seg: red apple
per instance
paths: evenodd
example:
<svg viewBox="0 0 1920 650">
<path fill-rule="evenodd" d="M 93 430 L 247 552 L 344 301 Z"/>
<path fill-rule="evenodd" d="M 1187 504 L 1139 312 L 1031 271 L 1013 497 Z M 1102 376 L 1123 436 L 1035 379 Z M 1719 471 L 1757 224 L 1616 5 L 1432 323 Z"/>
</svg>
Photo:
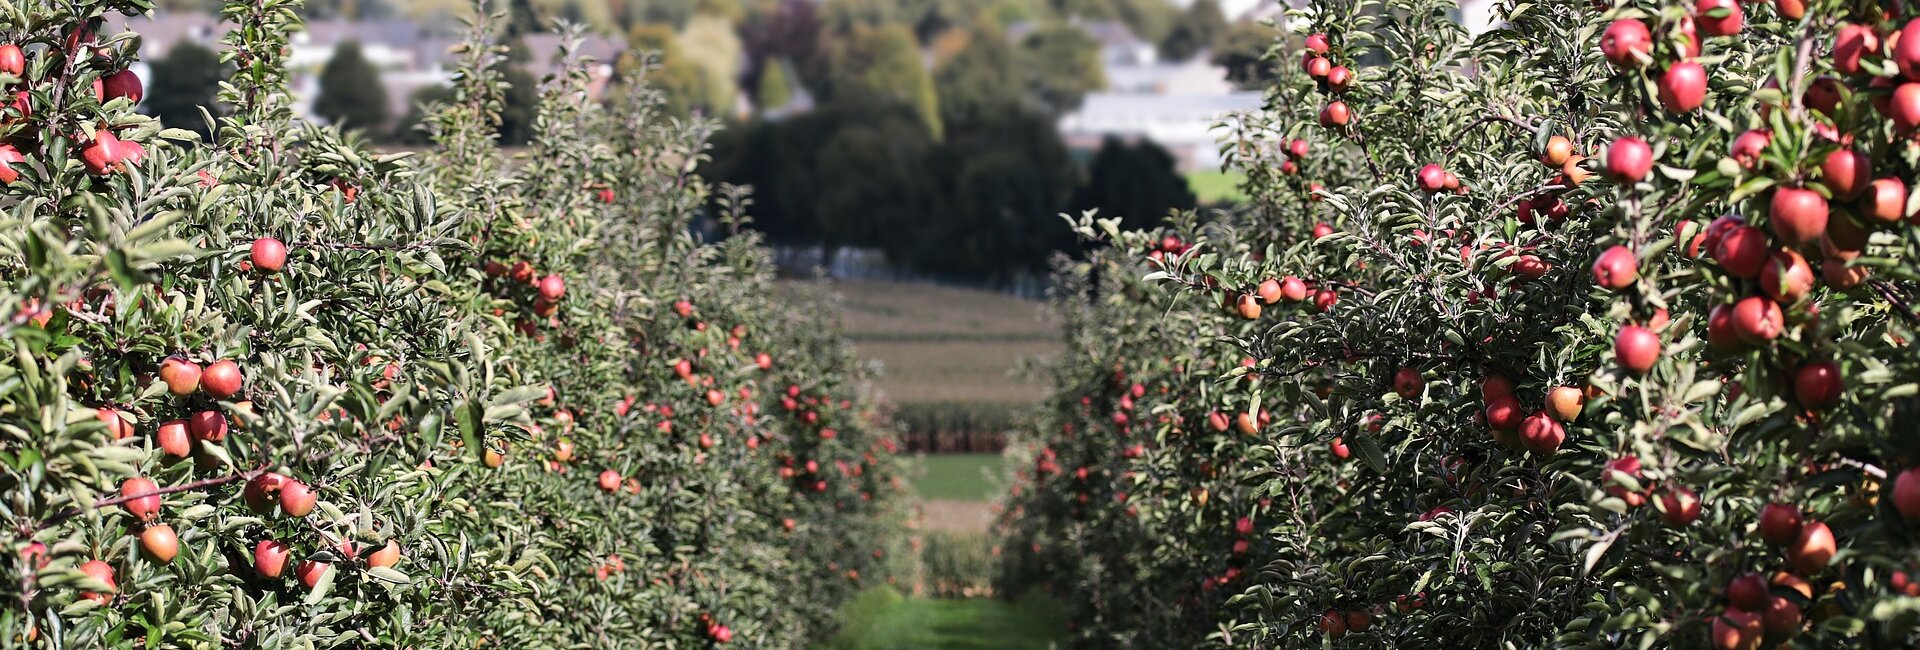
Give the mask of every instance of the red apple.
<svg viewBox="0 0 1920 650">
<path fill-rule="evenodd" d="M 265 514 L 271 511 L 276 502 L 278 493 L 287 480 L 286 476 L 273 472 L 262 472 L 249 480 L 242 490 L 242 496 L 251 511 L 257 514 Z"/>
<path fill-rule="evenodd" d="M 1872 26 L 1850 23 L 1840 26 L 1832 53 L 1834 69 L 1848 75 L 1858 74 L 1861 70 L 1860 61 L 1868 54 L 1877 54 L 1880 48 L 1880 39 Z"/>
<path fill-rule="evenodd" d="M 1510 395 L 1502 395 L 1488 401 L 1487 405 L 1484 409 L 1484 413 L 1488 426 L 1494 430 L 1509 431 L 1521 426 L 1523 417 L 1522 407 L 1518 399 Z"/>
<path fill-rule="evenodd" d="M 1739 4 L 1733 0 L 1699 0 L 1695 6 L 1693 16 L 1700 32 L 1710 36 L 1731 36 L 1739 34 L 1743 25 L 1743 16 Z M 1715 17 L 1714 13 L 1724 13 L 1723 17 Z"/>
<path fill-rule="evenodd" d="M 1711 644 L 1715 650 L 1757 650 L 1764 639 L 1764 627 L 1760 615 L 1750 612 L 1729 608 L 1713 620 Z"/>
<path fill-rule="evenodd" d="M 123 154 L 119 139 L 111 131 L 101 130 L 96 132 L 94 138 L 83 146 L 81 153 L 81 159 L 85 167 L 91 174 L 104 176 L 111 173 L 117 169 L 121 163 Z"/>
<path fill-rule="evenodd" d="M 367 563 L 369 567 L 380 567 L 389 568 L 397 564 L 401 557 L 401 548 L 396 540 L 389 539 L 387 544 L 367 556 Z"/>
<path fill-rule="evenodd" d="M 87 576 L 105 584 L 107 589 L 105 592 L 92 592 L 84 591 L 80 593 L 81 598 L 93 601 L 103 605 L 111 601 L 113 594 L 118 590 L 114 579 L 115 573 L 112 567 L 105 562 L 98 560 L 91 560 L 79 566 L 79 571 Z"/>
<path fill-rule="evenodd" d="M 156 431 L 156 442 L 166 455 L 178 458 L 188 457 L 191 451 L 191 442 L 188 422 L 184 420 L 173 420 L 160 424 Z"/>
<path fill-rule="evenodd" d="M 1911 81 L 1920 81 L 1920 17 L 1908 21 L 1898 33 L 1896 42 L 1892 36 L 1888 41 L 1894 47 L 1890 53 L 1891 62 L 1896 64 L 1904 77 Z"/>
<path fill-rule="evenodd" d="M 288 251 L 284 243 L 274 237 L 264 237 L 256 239 L 252 244 L 250 251 L 250 260 L 255 269 L 268 273 L 276 273 L 283 268 L 287 258 Z"/>
<path fill-rule="evenodd" d="M 1645 179 L 1651 171 L 1653 164 L 1653 153 L 1650 145 L 1639 137 L 1627 136 L 1615 140 L 1607 149 L 1605 169 L 1608 175 L 1618 182 L 1636 183 Z"/>
<path fill-rule="evenodd" d="M 1920 83 L 1899 83 L 1886 105 L 1886 113 L 1902 133 L 1913 131 L 1916 127 L 1920 127 Z M 1901 44 L 1904 48 L 1907 43 L 1907 39 L 1903 38 Z"/>
<path fill-rule="evenodd" d="M 598 485 L 603 491 L 610 492 L 614 492 L 619 488 L 622 478 L 619 473 L 611 469 L 607 469 L 600 473 L 598 480 Z"/>
<path fill-rule="evenodd" d="M 241 392 L 243 385 L 242 373 L 232 360 L 221 360 L 206 367 L 201 377 L 201 386 L 213 399 L 227 399 Z"/>
<path fill-rule="evenodd" d="M 1534 413 L 1526 417 L 1520 426 L 1519 433 L 1522 442 L 1527 449 L 1539 456 L 1550 456 L 1557 451 L 1565 439 L 1565 432 L 1562 426 L 1554 420 L 1543 410 Z"/>
<path fill-rule="evenodd" d="M 1631 478 L 1637 482 L 1640 477 L 1641 464 L 1637 456 L 1627 455 L 1608 461 L 1603 468 L 1602 480 L 1605 485 L 1604 492 L 1611 496 L 1622 499 L 1629 507 L 1639 507 L 1645 503 L 1645 498 L 1642 493 L 1630 491 L 1624 486 L 1615 484 L 1616 477 Z"/>
<path fill-rule="evenodd" d="M 1705 101 L 1708 81 L 1707 72 L 1700 64 L 1690 61 L 1683 61 L 1672 65 L 1661 75 L 1657 82 L 1657 93 L 1661 104 L 1669 113 L 1682 114 L 1690 112 L 1700 107 Z M 1732 0 L 1702 0 L 1703 3 L 1718 2 L 1732 4 Z"/>
<path fill-rule="evenodd" d="M 287 562 L 291 553 L 291 549 L 287 544 L 268 538 L 257 543 L 254 550 L 254 571 L 263 578 L 273 579 L 282 577 Z"/>
<path fill-rule="evenodd" d="M 1617 359 L 1622 367 L 1635 374 L 1643 374 L 1651 369 L 1660 356 L 1661 346 L 1658 335 L 1646 328 L 1635 325 L 1629 325 L 1620 329 L 1616 336 L 1614 348 Z"/>
<path fill-rule="evenodd" d="M 1683 486 L 1669 486 L 1661 498 L 1662 518 L 1669 526 L 1678 528 L 1688 526 L 1699 518 L 1701 511 L 1701 502 L 1693 491 Z"/>
<path fill-rule="evenodd" d="M 1765 344 L 1777 337 L 1784 329 L 1783 314 L 1777 303 L 1762 296 L 1749 296 L 1735 303 L 1731 313 L 1733 330 L 1742 340 L 1752 344 Z"/>
<path fill-rule="evenodd" d="M 1769 219 L 1773 231 L 1785 244 L 1797 246 L 1812 242 L 1826 231 L 1829 219 L 1827 200 L 1815 191 L 1803 188 L 1785 187 L 1776 190 L 1770 202 Z"/>
<path fill-rule="evenodd" d="M 1395 373 L 1392 380 L 1394 391 L 1405 399 L 1416 399 L 1423 391 L 1425 382 L 1421 374 L 1418 370 L 1408 367 L 1400 367 Z"/>
<path fill-rule="evenodd" d="M 1793 543 L 1799 536 L 1802 526 L 1802 517 L 1798 508 L 1790 504 L 1776 502 L 1766 505 L 1760 514 L 1759 529 L 1763 539 L 1777 546 L 1786 546 Z"/>
<path fill-rule="evenodd" d="M 1734 325 L 1734 310 L 1732 305 L 1721 304 L 1713 307 L 1710 311 L 1707 324 L 1709 345 L 1718 350 L 1731 352 L 1745 349 L 1747 344 Z"/>
<path fill-rule="evenodd" d="M 1825 523 L 1816 521 L 1803 522 L 1799 536 L 1786 549 L 1788 558 L 1798 572 L 1804 575 L 1811 575 L 1828 566 L 1837 551 L 1836 541 L 1830 529 Z"/>
<path fill-rule="evenodd" d="M 309 560 L 304 560 L 295 565 L 295 575 L 302 585 L 309 589 L 315 588 L 318 584 L 332 569 L 331 564 Z"/>
<path fill-rule="evenodd" d="M 1630 68 L 1639 66 L 1641 57 L 1650 56 L 1653 46 L 1651 34 L 1646 24 L 1639 20 L 1630 18 L 1616 20 L 1609 24 L 1602 37 L 1600 45 L 1603 56 L 1617 68 Z"/>
<path fill-rule="evenodd" d="M 298 480 L 289 478 L 284 480 L 279 491 L 279 501 L 282 512 L 288 516 L 298 518 L 305 518 L 315 507 L 319 497 L 309 486 Z"/>
<path fill-rule="evenodd" d="M 1443 189 L 1447 171 L 1438 165 L 1430 163 L 1422 167 L 1417 174 L 1417 181 L 1420 188 L 1430 194 L 1439 192 Z"/>
<path fill-rule="evenodd" d="M 1330 442 L 1330 449 L 1335 458 L 1339 460 L 1344 460 L 1349 458 L 1351 453 L 1349 447 L 1343 442 L 1342 438 L 1336 437 Z"/>
<path fill-rule="evenodd" d="M 1762 614 L 1764 627 L 1767 635 L 1776 638 L 1788 638 L 1798 633 L 1803 625 L 1804 619 L 1801 609 L 1789 599 L 1781 596 L 1770 596 L 1767 607 Z"/>
<path fill-rule="evenodd" d="M 1798 301 L 1812 290 L 1814 279 L 1811 267 L 1799 253 L 1791 249 L 1783 249 L 1775 252 L 1760 275 L 1760 282 L 1763 293 L 1782 304 L 1791 304 Z"/>
<path fill-rule="evenodd" d="M 1326 34 L 1322 33 L 1315 33 L 1307 36 L 1304 40 L 1304 44 L 1307 51 L 1317 54 L 1323 54 L 1329 51 L 1330 47 L 1329 40 Z"/>
<path fill-rule="evenodd" d="M 141 521 L 151 521 L 157 516 L 162 506 L 162 496 L 150 494 L 160 489 L 154 481 L 145 477 L 135 477 L 124 480 L 120 487 L 120 497 L 130 497 L 136 495 L 147 495 L 125 501 L 121 505 L 125 511 Z"/>
<path fill-rule="evenodd" d="M 1546 397 L 1546 412 L 1560 422 L 1571 422 L 1577 418 L 1581 412 L 1584 398 L 1581 389 L 1569 386 L 1558 386 L 1549 390 Z"/>
<path fill-rule="evenodd" d="M 1885 177 L 1872 181 L 1864 208 L 1861 212 L 1882 223 L 1892 224 L 1910 216 L 1906 209 L 1907 197 L 1907 189 L 1903 181 L 1896 177 Z"/>
<path fill-rule="evenodd" d="M 149 558 L 161 563 L 170 563 L 177 555 L 179 548 L 179 541 L 175 531 L 167 524 L 149 524 L 144 528 L 139 537 L 142 549 Z"/>
<path fill-rule="evenodd" d="M 19 179 L 21 171 L 16 166 L 24 163 L 25 157 L 17 148 L 10 144 L 0 144 L 0 184 L 9 184 Z"/>
<path fill-rule="evenodd" d="M 1758 573 L 1746 573 L 1735 577 L 1726 588 L 1726 596 L 1730 605 L 1741 610 L 1756 612 L 1765 610 L 1771 595 L 1769 586 L 1765 577 Z"/>
<path fill-rule="evenodd" d="M 1829 360 L 1804 364 L 1795 373 L 1793 384 L 1795 396 L 1801 405 L 1810 408 L 1825 408 L 1838 403 L 1842 393 L 1844 380 L 1841 375 L 1841 370 L 1837 362 Z"/>
<path fill-rule="evenodd" d="M 549 301 L 557 301 L 565 294 L 565 281 L 559 274 L 549 274 L 540 280 L 538 286 L 538 294 Z"/>
<path fill-rule="evenodd" d="M 1345 127 L 1351 121 L 1351 113 L 1349 107 L 1342 101 L 1336 100 L 1327 104 L 1319 113 L 1319 122 L 1323 128 L 1336 129 Z"/>
<path fill-rule="evenodd" d="M 1835 199 L 1844 201 L 1856 198 L 1872 184 L 1872 163 L 1865 153 L 1853 148 L 1840 148 L 1828 154 L 1821 165 L 1821 181 L 1832 193 Z"/>
<path fill-rule="evenodd" d="M 106 76 L 102 80 L 102 102 L 123 97 L 129 99 L 131 104 L 138 105 L 144 96 L 142 81 L 132 70 L 122 70 Z"/>
<path fill-rule="evenodd" d="M 160 365 L 158 376 L 167 386 L 170 393 L 176 396 L 190 395 L 199 388 L 203 369 L 197 364 L 183 357 L 176 355 L 167 357 Z"/>
<path fill-rule="evenodd" d="M 1759 229 L 1743 225 L 1734 225 L 1725 229 L 1711 248 L 1715 261 L 1731 275 L 1741 278 L 1757 278 L 1769 257 L 1767 250 L 1766 235 Z M 1712 237 L 1711 227 L 1708 236 Z"/>
<path fill-rule="evenodd" d="M 1331 310 L 1338 300 L 1338 294 L 1332 290 L 1328 289 L 1321 289 L 1315 293 L 1314 300 L 1314 305 L 1317 312 L 1324 313 Z"/>
<path fill-rule="evenodd" d="M 1600 286 L 1617 291 L 1632 285 L 1637 278 L 1637 260 L 1632 250 L 1625 246 L 1615 245 L 1603 252 L 1596 260 L 1592 268 L 1595 283 Z"/>
<path fill-rule="evenodd" d="M 228 419 L 218 411 L 207 410 L 193 413 L 190 417 L 188 422 L 189 432 L 194 439 L 217 443 L 225 439 L 229 429 Z"/>
<path fill-rule="evenodd" d="M 0 44 L 0 74 L 5 74 L 17 77 L 24 77 L 26 69 L 26 64 L 23 51 L 17 44 Z"/>
</svg>

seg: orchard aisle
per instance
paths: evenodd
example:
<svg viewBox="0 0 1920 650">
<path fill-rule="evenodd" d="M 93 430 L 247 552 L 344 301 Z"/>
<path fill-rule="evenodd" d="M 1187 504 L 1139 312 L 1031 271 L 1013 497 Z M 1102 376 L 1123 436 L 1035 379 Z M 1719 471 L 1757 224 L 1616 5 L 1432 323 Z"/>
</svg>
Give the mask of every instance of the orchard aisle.
<svg viewBox="0 0 1920 650">
<path fill-rule="evenodd" d="M 1064 639 L 1065 619 L 1056 603 L 1034 594 L 1012 601 L 991 598 L 945 599 L 909 598 L 890 588 L 880 588 L 863 594 L 841 610 L 842 632 L 818 650 L 1015 650 L 1055 648 Z"/>
</svg>

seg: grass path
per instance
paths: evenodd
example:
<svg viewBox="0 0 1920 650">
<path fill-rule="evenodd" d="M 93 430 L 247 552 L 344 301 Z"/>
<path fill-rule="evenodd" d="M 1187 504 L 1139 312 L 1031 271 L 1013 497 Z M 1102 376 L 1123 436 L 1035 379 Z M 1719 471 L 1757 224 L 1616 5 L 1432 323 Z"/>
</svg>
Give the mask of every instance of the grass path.
<svg viewBox="0 0 1920 650">
<path fill-rule="evenodd" d="M 990 599 L 939 600 L 906 597 L 888 587 L 867 592 L 842 609 L 843 628 L 840 635 L 815 650 L 1046 650 L 1062 639 L 1065 624 L 1056 606 L 1040 597 L 1028 597 L 1012 602 Z"/>
</svg>

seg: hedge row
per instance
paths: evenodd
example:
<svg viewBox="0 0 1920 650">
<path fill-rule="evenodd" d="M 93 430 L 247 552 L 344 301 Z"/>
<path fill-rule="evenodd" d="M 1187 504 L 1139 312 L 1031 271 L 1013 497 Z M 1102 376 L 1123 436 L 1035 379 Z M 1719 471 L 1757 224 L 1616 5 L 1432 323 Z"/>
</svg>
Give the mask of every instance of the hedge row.
<svg viewBox="0 0 1920 650">
<path fill-rule="evenodd" d="M 1844 1 L 1498 2 L 1493 30 L 1470 37 L 1440 0 L 1317 0 L 1289 17 L 1301 30 L 1277 38 L 1268 60 L 1278 71 L 1264 110 L 1226 127 L 1227 144 L 1256 204 L 1237 214 L 1179 215 L 1160 232 L 1120 232 L 1116 221 L 1084 216 L 1069 221 L 1109 249 L 1062 269 L 1059 302 L 1072 339 L 1046 412 L 1012 446 L 1020 472 L 1003 519 L 1002 590 L 1047 589 L 1072 608 L 1077 645 L 1088 647 L 1714 647 L 1913 647 L 1920 642 L 1920 354 L 1915 354 L 1920 146 L 1920 23 L 1911 4 Z"/>
<path fill-rule="evenodd" d="M 693 173 L 712 125 L 666 118 L 654 90 L 616 81 L 600 100 L 589 94 L 588 64 L 563 47 L 564 71 L 542 81 L 535 138 L 524 155 L 508 158 L 494 144 L 504 88 L 497 16 L 475 20 L 451 100 L 430 110 L 431 149 L 382 155 L 342 131 L 295 120 L 287 87 L 289 36 L 299 28 L 297 0 L 229 2 L 220 54 L 236 71 L 223 85 L 211 144 L 133 112 L 141 86 L 126 67 L 139 56 L 139 35 L 101 33 L 102 15 L 150 10 L 142 0 L 86 0 L 76 3 L 25 2 L 0 10 L 0 77 L 17 99 L 0 112 L 1 301 L 14 307 L 0 329 L 11 358 L 0 366 L 0 546 L 0 636 L 9 647 L 299 648 L 799 646 L 828 630 L 833 608 L 862 586 L 887 581 L 901 492 L 892 438 L 856 391 L 859 371 L 844 343 L 799 305 L 773 300 L 771 258 L 745 226 L 743 191 L 710 187 Z M 696 218 L 726 230 L 720 242 L 694 237 Z"/>
</svg>

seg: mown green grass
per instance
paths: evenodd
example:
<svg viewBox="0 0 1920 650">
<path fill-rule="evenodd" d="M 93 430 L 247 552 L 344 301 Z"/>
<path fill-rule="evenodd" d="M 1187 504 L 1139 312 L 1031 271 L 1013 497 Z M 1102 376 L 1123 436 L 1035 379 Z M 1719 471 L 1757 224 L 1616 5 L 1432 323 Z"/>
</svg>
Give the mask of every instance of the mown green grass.
<svg viewBox="0 0 1920 650">
<path fill-rule="evenodd" d="M 1002 456 L 998 454 L 935 454 L 922 456 L 926 473 L 915 480 L 914 487 L 921 498 L 932 500 L 987 501 L 995 497 L 1000 491 L 999 482 L 1003 474 Z"/>
<path fill-rule="evenodd" d="M 1208 171 L 1197 171 L 1187 174 L 1188 185 L 1200 202 L 1211 204 L 1244 202 L 1248 197 L 1238 187 L 1244 180 L 1244 175 L 1236 172 Z"/>
<path fill-rule="evenodd" d="M 993 599 L 938 600 L 909 598 L 887 587 L 865 592 L 841 609 L 842 630 L 839 635 L 816 650 L 1042 650 L 1054 646 L 1064 638 L 1065 618 L 1056 604 L 1034 594 L 1012 602 Z"/>
</svg>

